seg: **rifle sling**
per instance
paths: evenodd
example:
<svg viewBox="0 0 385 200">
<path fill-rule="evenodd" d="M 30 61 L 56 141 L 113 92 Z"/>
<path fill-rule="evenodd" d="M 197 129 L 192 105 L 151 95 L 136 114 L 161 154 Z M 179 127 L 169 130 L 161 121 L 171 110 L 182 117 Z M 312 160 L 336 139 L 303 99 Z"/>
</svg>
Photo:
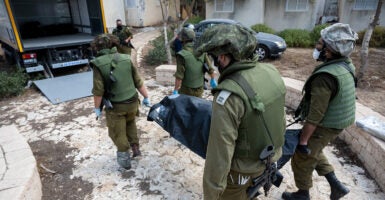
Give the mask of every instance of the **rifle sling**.
<svg viewBox="0 0 385 200">
<path fill-rule="evenodd" d="M 242 89 L 250 100 L 250 99 L 254 98 L 257 93 L 255 92 L 247 81 L 240 73 L 236 73 L 226 77 L 231 80 L 232 80 L 238 84 Z M 265 128 L 271 141 L 273 146 L 275 146 L 270 132 L 266 124 L 265 120 L 263 116 L 263 112 L 260 112 L 260 116 L 262 120 L 264 127 Z"/>
</svg>

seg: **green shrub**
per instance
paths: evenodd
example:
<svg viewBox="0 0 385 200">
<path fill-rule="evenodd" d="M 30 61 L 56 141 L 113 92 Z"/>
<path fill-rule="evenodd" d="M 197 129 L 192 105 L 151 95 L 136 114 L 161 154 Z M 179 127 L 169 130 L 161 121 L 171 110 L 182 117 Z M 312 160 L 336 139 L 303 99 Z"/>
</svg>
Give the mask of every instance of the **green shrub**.
<svg viewBox="0 0 385 200">
<path fill-rule="evenodd" d="M 153 47 L 144 58 L 145 62 L 150 65 L 158 65 L 163 64 L 167 62 L 167 54 L 165 46 L 163 31 L 162 30 L 162 35 L 151 41 L 150 43 L 152 46 Z M 172 32 L 170 31 L 168 31 L 168 40 L 171 40 L 172 38 Z"/>
<path fill-rule="evenodd" d="M 369 44 L 370 47 L 378 47 L 385 48 L 385 27 L 381 26 L 376 26 L 372 34 Z M 359 39 L 357 42 L 358 44 L 362 44 L 363 36 L 364 38 L 365 32 L 366 30 L 362 31 L 361 31 L 357 34 L 359 35 Z"/>
<path fill-rule="evenodd" d="M 310 32 L 306 30 L 296 29 L 286 29 L 284 30 L 278 34 L 281 37 L 285 40 L 288 47 L 309 47 L 313 46 L 313 42 L 311 41 Z"/>
<path fill-rule="evenodd" d="M 15 96 L 20 94 L 24 91 L 24 87 L 28 79 L 27 75 L 21 70 L 18 70 L 14 72 L 0 72 L 0 95 L 3 99 L 3 97 L 8 97 Z"/>
<path fill-rule="evenodd" d="M 274 34 L 276 32 L 273 29 L 268 26 L 264 24 L 256 24 L 252 26 L 251 25 L 251 29 L 257 32 L 262 32 Z"/>
<path fill-rule="evenodd" d="M 204 18 L 199 16 L 193 16 L 189 18 L 186 22 L 187 23 L 196 24 L 203 20 L 204 20 Z"/>
<path fill-rule="evenodd" d="M 329 24 L 323 24 L 319 25 L 316 25 L 310 33 L 311 40 L 313 43 L 314 44 L 318 41 L 321 36 L 320 33 L 321 30 L 329 26 Z"/>
</svg>

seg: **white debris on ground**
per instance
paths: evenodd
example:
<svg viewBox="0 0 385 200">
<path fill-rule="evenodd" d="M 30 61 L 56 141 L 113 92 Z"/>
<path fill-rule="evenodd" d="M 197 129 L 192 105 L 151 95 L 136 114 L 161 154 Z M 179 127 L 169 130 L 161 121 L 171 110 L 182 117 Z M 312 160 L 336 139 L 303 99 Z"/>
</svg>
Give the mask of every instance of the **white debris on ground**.
<svg viewBox="0 0 385 200">
<path fill-rule="evenodd" d="M 202 199 L 202 180 L 204 160 L 187 149 L 171 137 L 156 124 L 146 120 L 148 108 L 140 107 L 140 116 L 137 120 L 142 156 L 132 160 L 132 170 L 123 170 L 119 168 L 116 159 L 116 149 L 108 135 L 104 115 L 101 120 L 96 121 L 93 111 L 93 101 L 92 97 L 85 98 L 59 104 L 54 106 L 40 93 L 33 92 L 28 95 L 0 104 L 0 126 L 4 125 L 15 124 L 18 128 L 21 134 L 27 138 L 29 142 L 40 140 L 62 141 L 77 149 L 71 155 L 75 157 L 72 178 L 79 177 L 86 181 L 93 183 L 94 187 L 92 194 L 85 199 L 181 199 L 185 200 L 194 199 Z M 330 161 L 335 167 L 337 175 L 343 183 L 347 185 L 351 191 L 344 199 L 384 199 L 385 197 L 374 181 L 366 177 L 364 169 L 346 163 L 344 158 L 337 158 L 331 145 L 324 150 Z M 285 178 L 280 188 L 273 187 L 268 197 L 262 196 L 258 199 L 281 199 L 281 195 L 285 190 L 296 191 L 289 162 L 281 171 Z M 330 188 L 324 177 L 320 177 L 314 172 L 314 187 L 310 190 L 312 199 L 329 199 Z M 174 87 L 166 87 L 159 85 L 152 79 L 146 79 L 145 84 L 149 87 L 150 99 L 153 104 L 158 102 L 171 92 Z M 138 48 L 157 35 L 157 31 L 149 31 L 136 36 L 141 42 L 134 43 Z M 212 98 L 209 91 L 205 91 L 205 98 Z"/>
</svg>

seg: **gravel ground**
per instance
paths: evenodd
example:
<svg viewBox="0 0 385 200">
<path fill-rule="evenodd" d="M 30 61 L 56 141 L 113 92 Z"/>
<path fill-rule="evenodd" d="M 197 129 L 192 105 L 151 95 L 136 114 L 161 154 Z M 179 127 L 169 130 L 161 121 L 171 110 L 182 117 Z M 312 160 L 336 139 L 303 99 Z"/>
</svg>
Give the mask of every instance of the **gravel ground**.
<svg viewBox="0 0 385 200">
<path fill-rule="evenodd" d="M 172 138 L 156 124 L 146 121 L 148 108 L 140 107 L 140 116 L 137 120 L 140 137 L 142 156 L 132 160 L 132 170 L 121 170 L 116 163 L 116 150 L 108 135 L 104 115 L 101 120 L 96 121 L 93 111 L 93 98 L 89 97 L 53 105 L 40 93 L 32 88 L 27 93 L 22 96 L 0 102 L 0 126 L 5 125 L 15 124 L 22 135 L 26 137 L 31 145 L 40 165 L 56 172 L 47 172 L 48 169 L 40 168 L 41 176 L 47 179 L 58 179 L 62 189 L 58 190 L 46 189 L 49 185 L 45 184 L 43 194 L 46 199 L 51 199 L 54 195 L 56 199 L 181 199 L 202 199 L 202 179 L 204 160 L 191 152 Z M 337 176 L 352 190 L 344 199 L 385 199 L 385 195 L 372 180 L 367 177 L 363 168 L 351 164 L 343 157 L 336 157 L 334 146 L 329 146 L 325 149 L 325 153 L 335 167 Z M 286 190 L 291 191 L 296 190 L 289 163 L 281 170 L 285 178 L 280 188 L 272 188 L 269 197 L 259 197 L 259 199 L 280 199 L 281 193 Z M 156 103 L 172 91 L 172 87 L 159 86 L 150 76 L 144 76 L 149 90 L 151 102 Z M 310 190 L 312 199 L 328 199 L 330 188 L 324 177 L 319 177 L 314 173 L 314 187 Z M 138 33 L 135 37 L 134 45 L 139 50 L 150 40 L 154 38 L 159 32 L 153 31 Z M 208 99 L 212 98 L 207 90 L 204 96 Z M 53 147 L 41 149 L 43 143 Z M 137 52 L 138 57 L 139 65 L 141 53 Z M 62 159 L 58 158 L 57 154 L 63 155 Z M 70 187 L 71 183 L 75 184 L 75 187 Z M 59 146 L 56 150 L 53 146 Z M 51 180 L 51 187 L 54 182 Z M 68 164 L 69 159 L 72 163 Z"/>
</svg>

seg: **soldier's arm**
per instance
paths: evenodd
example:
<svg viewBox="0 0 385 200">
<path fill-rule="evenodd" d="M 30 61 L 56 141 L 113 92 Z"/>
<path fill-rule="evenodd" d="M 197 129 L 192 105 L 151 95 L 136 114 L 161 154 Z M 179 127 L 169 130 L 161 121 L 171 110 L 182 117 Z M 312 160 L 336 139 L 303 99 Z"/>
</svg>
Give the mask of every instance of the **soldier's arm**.
<svg viewBox="0 0 385 200">
<path fill-rule="evenodd" d="M 130 60 L 131 64 L 132 72 L 132 77 L 134 82 L 135 88 L 139 89 L 144 83 L 144 82 L 139 73 L 137 69 Z"/>
<path fill-rule="evenodd" d="M 101 104 L 103 93 L 104 95 L 104 85 L 101 73 L 100 72 L 96 67 L 94 67 L 93 74 L 93 87 L 92 92 L 94 96 L 94 104 L 95 108 L 99 108 Z"/>
<path fill-rule="evenodd" d="M 309 113 L 306 119 L 306 121 L 302 129 L 302 133 L 300 139 L 300 145 L 306 145 L 311 136 L 314 132 L 317 126 L 322 120 L 328 107 L 330 101 L 332 96 L 336 93 L 337 88 L 337 84 L 333 78 L 328 75 L 323 75 L 321 74 L 314 79 L 311 84 L 311 99 Z"/>
<path fill-rule="evenodd" d="M 204 170 L 203 185 L 204 199 L 218 199 L 225 189 L 227 184 L 227 177 L 230 169 L 235 147 L 235 142 L 238 136 L 238 128 L 245 111 L 245 109 L 242 99 L 235 95 L 231 95 L 227 98 L 217 93 L 214 99 L 209 138 L 206 158 Z M 222 106 L 218 101 L 225 102 Z"/>
<path fill-rule="evenodd" d="M 126 35 L 126 39 L 125 40 L 127 44 L 133 37 L 133 36 L 128 27 L 127 26 L 125 30 Z"/>
<path fill-rule="evenodd" d="M 132 68 L 132 76 L 134 83 L 135 87 L 144 98 L 148 98 L 148 93 L 147 89 L 144 84 L 144 82 L 139 73 L 137 69 L 132 63 L 130 60 Z"/>
<path fill-rule="evenodd" d="M 208 68 L 208 73 L 212 79 L 213 77 L 214 79 L 214 69 L 212 64 L 212 60 L 210 58 L 207 53 L 205 53 L 204 58 L 204 63 L 206 63 L 209 69 Z"/>
<path fill-rule="evenodd" d="M 177 67 L 176 71 L 174 75 L 175 79 L 175 83 L 174 90 L 179 90 L 179 89 L 181 86 L 182 81 L 184 77 L 185 69 L 185 63 L 183 57 L 177 54 L 176 59 L 177 63 Z"/>
</svg>

